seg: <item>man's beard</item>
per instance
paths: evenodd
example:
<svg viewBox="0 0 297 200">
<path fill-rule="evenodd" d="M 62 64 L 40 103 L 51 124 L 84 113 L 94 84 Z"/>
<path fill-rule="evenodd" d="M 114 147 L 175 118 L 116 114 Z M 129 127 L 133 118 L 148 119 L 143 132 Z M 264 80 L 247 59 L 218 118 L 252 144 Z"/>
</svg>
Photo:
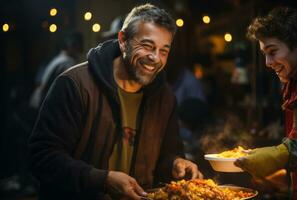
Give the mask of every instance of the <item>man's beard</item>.
<svg viewBox="0 0 297 200">
<path fill-rule="evenodd" d="M 146 58 L 145 57 L 139 58 L 137 59 L 139 59 L 137 63 L 133 64 L 133 50 L 130 44 L 127 44 L 126 46 L 126 50 L 123 54 L 122 58 L 124 63 L 124 66 L 127 72 L 131 79 L 143 85 L 147 85 L 151 83 L 155 78 L 159 72 L 161 67 L 162 67 L 162 63 L 153 63 Z M 157 69 L 154 72 L 154 73 L 149 74 L 144 72 L 144 68 L 142 71 L 141 67 L 143 66 L 137 66 L 140 65 L 146 65 L 153 66 Z"/>
</svg>

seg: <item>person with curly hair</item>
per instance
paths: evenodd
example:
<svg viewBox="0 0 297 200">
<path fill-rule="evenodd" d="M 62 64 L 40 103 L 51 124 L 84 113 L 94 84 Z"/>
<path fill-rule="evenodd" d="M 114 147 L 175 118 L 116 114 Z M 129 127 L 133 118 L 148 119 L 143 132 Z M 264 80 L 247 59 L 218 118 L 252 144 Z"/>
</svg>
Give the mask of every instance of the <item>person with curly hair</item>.
<svg viewBox="0 0 297 200">
<path fill-rule="evenodd" d="M 267 16 L 255 18 L 248 28 L 247 36 L 251 39 L 259 42 L 260 48 L 266 59 L 266 66 L 275 71 L 280 80 L 283 85 L 283 98 L 284 102 L 282 106 L 285 113 L 286 121 L 285 125 L 286 131 L 286 136 L 281 144 L 277 146 L 259 148 L 252 150 L 248 156 L 236 160 L 235 164 L 256 177 L 261 178 L 265 177 L 275 172 L 280 169 L 286 168 L 291 173 L 293 190 L 292 198 L 297 200 L 297 140 L 296 142 L 297 136 L 297 9 L 288 7 L 278 7 L 269 12 Z"/>
</svg>

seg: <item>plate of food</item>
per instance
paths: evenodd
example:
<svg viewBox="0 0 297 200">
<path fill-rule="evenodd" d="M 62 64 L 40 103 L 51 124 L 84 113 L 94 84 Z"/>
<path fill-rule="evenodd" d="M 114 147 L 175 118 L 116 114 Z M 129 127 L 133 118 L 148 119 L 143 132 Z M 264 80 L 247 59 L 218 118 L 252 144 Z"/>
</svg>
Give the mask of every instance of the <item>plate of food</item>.
<svg viewBox="0 0 297 200">
<path fill-rule="evenodd" d="M 240 146 L 239 146 L 235 148 L 234 149 L 225 151 L 217 154 L 208 154 L 204 155 L 204 158 L 209 161 L 212 167 L 215 171 L 224 172 L 242 172 L 244 171 L 240 168 L 234 165 L 234 161 L 238 158 L 246 156 L 250 150 L 247 150 Z"/>
<path fill-rule="evenodd" d="M 234 185 L 219 185 L 218 187 L 224 190 L 225 193 L 230 193 L 229 197 L 230 196 L 234 196 L 235 200 L 237 198 L 239 198 L 240 200 L 251 199 L 257 196 L 258 195 L 258 191 L 250 188 L 242 187 Z"/>
<path fill-rule="evenodd" d="M 177 181 L 173 181 L 169 184 L 164 187 L 152 190 L 148 190 L 148 194 L 147 199 L 158 200 L 182 200 L 186 199 L 205 200 L 240 200 L 251 199 L 258 195 L 258 191 L 247 188 L 230 185 L 224 185 L 220 186 L 215 183 L 212 179 L 193 179 L 195 180 L 184 181 L 186 180 Z"/>
</svg>

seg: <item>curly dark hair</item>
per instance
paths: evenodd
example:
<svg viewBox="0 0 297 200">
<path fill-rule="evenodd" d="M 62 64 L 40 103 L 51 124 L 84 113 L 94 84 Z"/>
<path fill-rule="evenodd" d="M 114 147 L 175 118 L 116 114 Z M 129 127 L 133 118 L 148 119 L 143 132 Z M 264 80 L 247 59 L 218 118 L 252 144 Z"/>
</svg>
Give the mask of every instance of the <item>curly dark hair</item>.
<svg viewBox="0 0 297 200">
<path fill-rule="evenodd" d="M 262 38 L 273 37 L 285 43 L 291 50 L 297 47 L 297 9 L 288 7 L 277 7 L 270 11 L 266 16 L 262 17 L 258 17 L 254 19 L 250 25 L 247 30 L 247 38 L 254 40 L 258 40 Z"/>
<path fill-rule="evenodd" d="M 133 8 L 129 14 L 127 16 L 124 21 L 123 25 L 121 29 L 124 33 L 126 37 L 127 40 L 132 39 L 135 34 L 138 30 L 138 26 L 137 26 L 139 22 L 150 22 L 156 24 L 165 28 L 174 36 L 176 29 L 175 21 L 173 19 L 170 14 L 163 9 L 157 7 L 157 6 L 147 3 L 148 4 L 141 5 Z"/>
</svg>

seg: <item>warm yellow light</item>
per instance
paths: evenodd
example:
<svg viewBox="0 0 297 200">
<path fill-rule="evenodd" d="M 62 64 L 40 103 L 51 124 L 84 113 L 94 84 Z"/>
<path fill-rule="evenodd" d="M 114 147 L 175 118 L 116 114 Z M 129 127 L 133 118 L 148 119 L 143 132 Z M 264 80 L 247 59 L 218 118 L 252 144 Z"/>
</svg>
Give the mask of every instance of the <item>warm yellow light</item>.
<svg viewBox="0 0 297 200">
<path fill-rule="evenodd" d="M 84 19 L 87 21 L 91 20 L 92 16 L 92 13 L 90 12 L 86 12 L 84 15 Z"/>
<path fill-rule="evenodd" d="M 93 24 L 92 28 L 93 32 L 99 32 L 101 28 L 101 27 L 98 23 L 94 23 L 96 24 Z"/>
<path fill-rule="evenodd" d="M 225 41 L 230 42 L 232 41 L 232 35 L 230 33 L 226 33 L 224 36 Z"/>
<path fill-rule="evenodd" d="M 198 79 L 204 78 L 203 77 L 203 69 L 201 64 L 197 63 L 195 64 L 194 65 L 194 76 Z"/>
<path fill-rule="evenodd" d="M 204 15 L 202 19 L 204 23 L 209 24 L 211 19 L 210 18 L 209 16 L 205 15 L 205 17 Z"/>
<path fill-rule="evenodd" d="M 51 24 L 49 27 L 49 31 L 52 32 L 56 32 L 57 30 L 57 25 L 55 24 Z"/>
<path fill-rule="evenodd" d="M 178 19 L 176 20 L 176 24 L 178 27 L 182 27 L 184 25 L 184 21 L 182 19 Z"/>
<path fill-rule="evenodd" d="M 51 10 L 50 8 L 50 16 L 56 16 L 58 11 L 57 10 L 56 8 L 52 8 Z"/>
<path fill-rule="evenodd" d="M 9 31 L 9 25 L 8 24 L 4 24 L 2 27 L 3 32 L 5 32 Z"/>
</svg>

